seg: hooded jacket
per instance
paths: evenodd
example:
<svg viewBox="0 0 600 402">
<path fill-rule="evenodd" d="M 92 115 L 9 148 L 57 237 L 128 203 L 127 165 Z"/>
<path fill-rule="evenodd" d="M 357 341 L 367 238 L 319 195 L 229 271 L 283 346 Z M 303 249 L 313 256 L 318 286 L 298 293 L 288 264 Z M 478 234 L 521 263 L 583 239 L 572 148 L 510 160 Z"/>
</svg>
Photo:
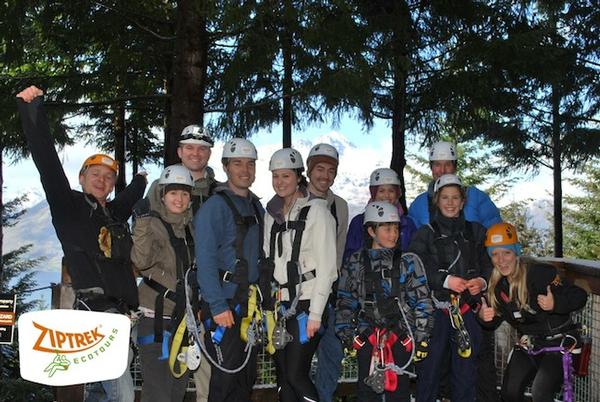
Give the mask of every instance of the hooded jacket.
<svg viewBox="0 0 600 402">
<path fill-rule="evenodd" d="M 309 319 L 320 321 L 334 282 L 337 278 L 336 240 L 335 221 L 327 206 L 326 200 L 319 198 L 309 198 L 308 194 L 304 188 L 304 196 L 297 199 L 286 216 L 283 215 L 283 199 L 276 195 L 267 203 L 267 213 L 265 219 L 264 240 L 263 244 L 265 255 L 273 257 L 274 267 L 274 278 L 278 284 L 288 284 L 287 264 L 291 259 L 293 241 L 296 234 L 295 229 L 290 229 L 277 233 L 278 239 L 274 240 L 275 250 L 270 250 L 271 238 L 271 229 L 275 221 L 280 224 L 285 222 L 296 221 L 302 208 L 306 206 L 310 206 L 303 231 L 298 263 L 303 274 L 315 270 L 314 278 L 296 285 L 296 291 L 301 300 L 310 300 Z M 281 289 L 281 301 L 289 300 L 287 289 Z"/>
<path fill-rule="evenodd" d="M 177 259 L 176 252 L 171 244 L 169 234 L 160 219 L 171 226 L 176 237 L 186 239 L 186 226 L 193 234 L 192 219 L 192 211 L 189 207 L 184 213 L 176 214 L 169 211 L 161 200 L 159 184 L 150 188 L 147 196 L 152 206 L 152 210 L 160 216 L 159 218 L 150 214 L 138 217 L 135 221 L 133 229 L 133 245 L 131 255 L 132 262 L 142 276 L 151 278 L 169 289 L 175 291 L 178 277 L 177 272 Z M 153 310 L 155 305 L 155 298 L 158 293 L 142 281 L 138 290 L 139 294 L 140 306 Z M 170 316 L 174 307 L 174 303 L 165 297 L 164 316 Z M 192 256 L 188 255 L 178 257 L 189 263 Z"/>
</svg>

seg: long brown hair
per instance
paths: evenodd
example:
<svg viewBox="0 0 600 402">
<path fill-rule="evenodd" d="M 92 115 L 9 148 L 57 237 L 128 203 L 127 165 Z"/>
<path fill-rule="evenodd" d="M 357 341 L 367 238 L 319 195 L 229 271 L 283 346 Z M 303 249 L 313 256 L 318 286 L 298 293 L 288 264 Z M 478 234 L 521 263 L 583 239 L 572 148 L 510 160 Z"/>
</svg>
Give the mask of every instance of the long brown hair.
<svg viewBox="0 0 600 402">
<path fill-rule="evenodd" d="M 533 261 L 533 259 L 529 257 L 517 257 L 515 268 L 508 276 L 509 284 L 509 300 L 514 301 L 521 310 L 528 305 L 527 273 L 528 267 Z M 497 310 L 499 303 L 495 294 L 495 289 L 502 276 L 499 270 L 494 267 L 488 283 L 487 296 L 490 306 Z"/>
</svg>

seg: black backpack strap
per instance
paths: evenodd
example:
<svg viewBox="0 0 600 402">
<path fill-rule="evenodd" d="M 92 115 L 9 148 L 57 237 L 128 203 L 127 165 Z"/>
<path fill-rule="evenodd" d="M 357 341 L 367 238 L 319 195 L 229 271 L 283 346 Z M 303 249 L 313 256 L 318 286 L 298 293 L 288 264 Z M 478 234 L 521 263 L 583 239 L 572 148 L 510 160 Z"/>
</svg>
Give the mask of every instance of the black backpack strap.
<svg viewBox="0 0 600 402">
<path fill-rule="evenodd" d="M 431 223 L 434 219 L 437 213 L 437 208 L 435 204 L 433 203 L 433 199 L 429 193 L 428 191 L 427 195 L 427 199 L 429 216 L 429 222 Z"/>
<path fill-rule="evenodd" d="M 243 250 L 243 244 L 248 231 L 250 226 L 254 224 L 259 224 L 257 216 L 244 217 L 242 216 L 233 202 L 233 201 L 225 192 L 221 191 L 221 192 L 216 193 L 223 198 L 230 209 L 234 217 L 234 221 L 237 227 L 235 244 L 236 256 L 237 259 L 244 259 Z"/>
<path fill-rule="evenodd" d="M 335 201 L 335 197 L 330 207 L 330 212 L 334 218 L 336 223 L 336 234 L 339 227 L 339 222 L 337 214 L 337 210 Z"/>
<path fill-rule="evenodd" d="M 244 252 L 243 245 L 248 232 L 251 226 L 258 224 L 260 233 L 262 233 L 262 221 L 260 212 L 258 207 L 253 200 L 252 204 L 256 215 L 246 216 L 242 216 L 236 207 L 233 201 L 227 193 L 223 191 L 219 191 L 214 193 L 222 197 L 232 212 L 237 229 L 235 242 L 236 264 L 234 273 L 225 270 L 221 276 L 221 280 L 227 282 L 232 282 L 238 285 L 234 296 L 235 302 L 243 304 L 247 301 L 247 293 L 249 285 L 248 272 L 248 263 L 244 256 Z M 262 239 L 259 239 L 259 244 L 262 244 Z"/>
<path fill-rule="evenodd" d="M 465 229 L 463 233 L 463 236 L 466 241 L 471 242 L 475 239 L 473 225 L 471 221 L 465 221 Z"/>
<path fill-rule="evenodd" d="M 265 258 L 264 249 L 264 220 L 261 213 L 258 203 L 258 200 L 254 200 L 252 203 L 253 208 L 255 212 L 256 219 L 258 223 L 259 227 L 259 258 Z"/>
</svg>

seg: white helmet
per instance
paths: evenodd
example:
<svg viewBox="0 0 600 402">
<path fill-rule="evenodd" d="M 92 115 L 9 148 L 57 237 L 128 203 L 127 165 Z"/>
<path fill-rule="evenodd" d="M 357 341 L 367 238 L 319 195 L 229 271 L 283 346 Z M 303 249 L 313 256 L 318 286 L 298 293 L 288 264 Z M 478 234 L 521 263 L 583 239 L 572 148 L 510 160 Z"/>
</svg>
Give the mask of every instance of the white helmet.
<svg viewBox="0 0 600 402">
<path fill-rule="evenodd" d="M 248 158 L 256 160 L 257 158 L 257 151 L 254 145 L 249 140 L 242 138 L 233 138 L 224 144 L 222 158 Z"/>
<path fill-rule="evenodd" d="M 373 201 L 368 204 L 365 211 L 363 224 L 365 225 L 368 223 L 381 223 L 400 222 L 400 216 L 397 208 L 393 205 L 387 202 L 381 201 Z"/>
<path fill-rule="evenodd" d="M 158 183 L 159 185 L 164 186 L 171 184 L 175 184 L 187 186 L 192 187 L 194 186 L 194 181 L 191 172 L 184 166 L 180 164 L 177 164 L 166 167 L 161 174 Z"/>
<path fill-rule="evenodd" d="M 206 146 L 211 147 L 214 145 L 214 141 L 206 129 L 198 125 L 187 125 L 182 131 L 179 137 L 179 144 L 197 144 Z"/>
<path fill-rule="evenodd" d="M 456 150 L 454 145 L 449 142 L 441 141 L 433 144 L 430 150 L 429 157 L 429 161 L 434 161 L 445 160 L 456 161 L 457 159 Z"/>
<path fill-rule="evenodd" d="M 269 164 L 269 170 L 272 171 L 279 169 L 304 169 L 302 157 L 300 153 L 296 150 L 292 148 L 282 148 L 284 149 L 277 150 L 271 157 Z"/>
<path fill-rule="evenodd" d="M 397 174 L 393 169 L 387 168 L 378 168 L 373 171 L 370 176 L 370 186 L 376 186 L 388 184 L 395 185 L 400 185 L 400 180 Z"/>
<path fill-rule="evenodd" d="M 458 185 L 459 187 L 463 187 L 463 184 L 459 177 L 453 174 L 446 174 L 441 176 L 435 181 L 434 188 L 434 193 L 436 193 L 442 188 L 449 185 Z"/>
<path fill-rule="evenodd" d="M 335 161 L 339 162 L 339 156 L 338 152 L 336 148 L 329 144 L 324 143 L 320 143 L 313 146 L 309 152 L 308 156 L 307 161 L 314 156 L 324 156 L 329 157 L 335 159 Z"/>
</svg>

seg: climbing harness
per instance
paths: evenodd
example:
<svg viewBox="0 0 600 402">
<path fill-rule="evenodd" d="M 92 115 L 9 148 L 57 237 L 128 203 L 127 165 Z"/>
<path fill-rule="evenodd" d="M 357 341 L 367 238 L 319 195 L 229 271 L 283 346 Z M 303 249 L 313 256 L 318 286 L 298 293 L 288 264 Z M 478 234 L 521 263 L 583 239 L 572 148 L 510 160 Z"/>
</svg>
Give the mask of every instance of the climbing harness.
<svg viewBox="0 0 600 402">
<path fill-rule="evenodd" d="M 573 380 L 574 374 L 572 362 L 572 354 L 574 353 L 573 349 L 577 343 L 577 339 L 573 336 L 566 333 L 558 346 L 551 346 L 535 349 L 532 345 L 524 348 L 529 355 L 535 356 L 544 353 L 561 353 L 562 357 L 563 379 L 563 400 L 566 402 L 574 402 L 573 385 Z M 565 347 L 564 343 L 566 339 L 570 339 L 574 342 L 572 347 L 569 348 Z"/>
<path fill-rule="evenodd" d="M 451 300 L 448 307 L 449 317 L 452 327 L 455 331 L 455 337 L 457 345 L 457 351 L 460 357 L 467 358 L 471 356 L 472 350 L 471 342 L 469 334 L 464 324 L 463 316 L 463 312 L 460 307 L 460 295 L 451 294 Z"/>
<path fill-rule="evenodd" d="M 277 301 L 275 307 L 275 316 L 276 322 L 272 334 L 272 344 L 274 349 L 279 350 L 283 349 L 290 342 L 294 340 L 293 336 L 286 330 L 286 321 L 295 315 L 298 321 L 299 335 L 298 342 L 303 343 L 308 342 L 308 337 L 306 333 L 306 324 L 308 317 L 304 311 L 296 315 L 296 309 L 300 299 L 301 291 L 297 293 L 296 286 L 301 286 L 303 282 L 317 278 L 315 270 L 303 273 L 302 274 L 299 262 L 299 257 L 302 239 L 310 206 L 304 206 L 299 212 L 297 220 L 293 221 L 287 221 L 280 224 L 275 221 L 271 227 L 269 250 L 269 260 L 273 261 L 277 242 L 277 248 L 281 256 L 283 246 L 282 233 L 291 229 L 295 230 L 290 259 L 287 263 L 287 283 L 279 285 Z M 287 289 L 290 303 L 286 308 L 282 302 L 282 290 Z"/>
<path fill-rule="evenodd" d="M 397 375 L 407 375 L 411 377 L 417 377 L 414 373 L 407 370 L 414 358 L 416 345 L 412 329 L 400 300 L 400 286 L 402 282 L 399 265 L 402 259 L 399 251 L 394 252 L 392 268 L 373 272 L 366 249 L 362 258 L 366 264 L 361 295 L 359 301 L 362 309 L 358 316 L 366 320 L 372 328 L 372 332 L 368 334 L 362 334 L 354 338 L 353 345 L 356 349 L 360 349 L 368 341 L 372 346 L 372 354 L 369 375 L 363 380 L 373 391 L 379 394 L 385 391 L 395 391 L 397 387 Z M 397 342 L 401 342 L 406 351 L 410 351 L 410 356 L 401 367 L 394 362 L 392 347 Z M 407 333 L 405 339 L 400 339 L 397 334 L 390 330 L 398 321 L 399 317 Z M 395 297 L 386 296 L 386 292 L 382 286 L 382 282 L 386 283 L 388 290 Z"/>
<path fill-rule="evenodd" d="M 204 331 L 211 331 L 211 319 L 198 323 L 190 302 L 190 294 L 186 293 L 186 325 L 190 333 L 190 346 L 185 353 L 180 353 L 179 358 L 184 361 L 200 361 L 198 350 L 204 355 L 213 367 L 227 374 L 235 374 L 244 369 L 249 362 L 253 349 L 263 338 L 266 326 L 273 321 L 272 314 L 263 313 L 261 305 L 263 300 L 261 290 L 257 285 L 248 283 L 248 265 L 243 255 L 243 245 L 250 226 L 257 224 L 259 228 L 259 249 L 262 250 L 262 222 L 258 208 L 254 202 L 252 204 L 256 214 L 244 217 L 240 214 L 230 197 L 224 192 L 215 193 L 222 197 L 232 212 L 237 229 L 235 242 L 236 262 L 234 271 L 222 271 L 220 278 L 222 282 L 231 282 L 237 284 L 237 289 L 233 299 L 235 306 L 234 311 L 242 316 L 240 326 L 240 338 L 246 342 L 244 350 L 245 356 L 240 366 L 233 368 L 224 367 L 220 343 L 227 328 L 219 326 L 211 333 L 211 337 L 217 358 L 212 357 L 201 338 L 199 328 L 203 327 Z M 189 288 L 186 275 L 186 292 Z"/>
</svg>

